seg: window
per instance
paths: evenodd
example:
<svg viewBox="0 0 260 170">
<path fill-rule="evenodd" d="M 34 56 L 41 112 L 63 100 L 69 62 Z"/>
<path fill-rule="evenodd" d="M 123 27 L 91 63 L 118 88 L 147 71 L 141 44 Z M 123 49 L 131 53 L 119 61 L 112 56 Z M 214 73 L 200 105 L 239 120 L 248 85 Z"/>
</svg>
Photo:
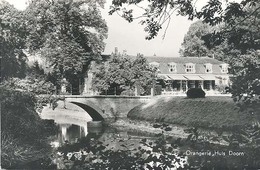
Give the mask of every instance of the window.
<svg viewBox="0 0 260 170">
<path fill-rule="evenodd" d="M 212 64 L 208 63 L 206 64 L 205 65 L 205 72 L 208 73 L 212 73 Z"/>
<path fill-rule="evenodd" d="M 187 63 L 186 66 L 186 72 L 189 73 L 195 73 L 195 64 L 191 63 Z"/>
<path fill-rule="evenodd" d="M 158 69 L 159 67 L 159 63 L 157 62 L 153 62 L 149 63 L 151 67 L 156 68 Z"/>
<path fill-rule="evenodd" d="M 173 73 L 171 72 L 177 72 L 177 70 L 176 63 L 169 63 L 168 65 L 169 69 L 169 72 Z"/>
<path fill-rule="evenodd" d="M 224 73 L 228 73 L 228 64 L 222 64 L 220 65 L 221 69 L 221 72 Z"/>
</svg>

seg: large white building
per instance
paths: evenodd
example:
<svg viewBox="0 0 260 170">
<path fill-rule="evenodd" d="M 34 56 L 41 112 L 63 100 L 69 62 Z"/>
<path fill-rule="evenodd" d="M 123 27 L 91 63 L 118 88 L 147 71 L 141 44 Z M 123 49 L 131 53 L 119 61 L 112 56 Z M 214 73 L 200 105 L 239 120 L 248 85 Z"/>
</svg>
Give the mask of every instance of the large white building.
<svg viewBox="0 0 260 170">
<path fill-rule="evenodd" d="M 228 64 L 225 63 L 212 58 L 206 57 L 150 57 L 146 57 L 150 65 L 157 68 L 158 72 L 158 78 L 166 82 L 166 86 L 162 89 L 164 93 L 179 92 L 186 92 L 190 88 L 201 88 L 209 93 L 217 90 L 216 86 L 217 87 L 226 87 L 230 85 L 230 81 L 228 71 Z"/>
</svg>

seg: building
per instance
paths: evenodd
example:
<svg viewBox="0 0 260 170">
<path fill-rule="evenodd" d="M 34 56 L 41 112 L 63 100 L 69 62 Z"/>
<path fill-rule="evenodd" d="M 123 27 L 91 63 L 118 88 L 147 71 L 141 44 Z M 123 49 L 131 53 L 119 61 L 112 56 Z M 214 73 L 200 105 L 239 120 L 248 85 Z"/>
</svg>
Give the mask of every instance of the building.
<svg viewBox="0 0 260 170">
<path fill-rule="evenodd" d="M 167 95 L 184 94 L 188 89 L 193 88 L 201 88 L 208 94 L 215 94 L 224 91 L 226 87 L 230 86 L 230 81 L 228 71 L 228 64 L 209 57 L 157 57 L 145 57 L 150 65 L 151 66 L 157 68 L 157 84 L 162 85 L 162 94 Z M 92 89 L 92 85 L 93 71 L 95 71 L 97 62 L 92 62 L 90 69 L 87 74 L 84 81 L 83 89 L 80 93 L 84 95 L 93 95 L 97 94 Z M 105 56 L 107 60 L 110 56 Z M 136 58 L 132 56 L 128 57 Z"/>
<path fill-rule="evenodd" d="M 162 94 L 182 93 L 186 92 L 189 88 L 201 88 L 209 94 L 211 93 L 215 93 L 226 87 L 230 86 L 230 81 L 228 73 L 228 64 L 225 63 L 212 58 L 206 57 L 147 57 L 149 64 L 153 67 L 157 68 L 158 72 L 158 80 L 163 87 L 163 91 Z"/>
</svg>

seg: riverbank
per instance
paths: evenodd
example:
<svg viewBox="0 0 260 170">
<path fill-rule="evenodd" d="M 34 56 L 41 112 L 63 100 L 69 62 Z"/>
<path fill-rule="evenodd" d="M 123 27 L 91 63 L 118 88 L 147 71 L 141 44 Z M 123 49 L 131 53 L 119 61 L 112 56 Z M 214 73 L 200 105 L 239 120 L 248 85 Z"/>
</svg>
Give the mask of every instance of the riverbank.
<svg viewBox="0 0 260 170">
<path fill-rule="evenodd" d="M 112 127 L 114 127 L 118 129 L 118 130 L 122 130 L 133 131 L 141 133 L 146 134 L 149 136 L 152 134 L 153 135 L 157 135 L 163 133 L 168 136 L 173 136 L 176 138 L 184 138 L 188 137 L 189 134 L 184 131 L 185 128 L 180 126 L 167 124 L 168 125 L 164 124 L 165 128 L 168 127 L 168 129 L 172 129 L 168 131 L 163 130 L 162 128 L 154 127 L 152 126 L 156 124 L 146 121 L 133 120 L 127 119 L 121 119 L 109 125 Z"/>
<path fill-rule="evenodd" d="M 186 139 L 192 134 L 191 129 L 195 129 L 193 127 L 189 127 L 182 125 L 160 123 L 145 121 L 126 119 L 120 119 L 108 126 L 115 128 L 119 131 L 126 131 L 130 133 L 141 135 L 144 137 L 157 136 L 163 134 L 166 138 L 170 138 L 175 140 L 179 138 L 182 139 Z M 226 146 L 230 144 L 221 137 L 230 135 L 230 131 L 223 131 L 221 135 L 223 136 L 218 135 L 218 131 L 206 129 L 204 128 L 198 128 L 196 132 L 195 133 L 199 132 L 198 133 L 198 138 L 199 140 L 203 138 L 213 144 L 221 145 L 225 145 Z"/>
<path fill-rule="evenodd" d="M 210 129 L 221 129 L 230 130 L 238 128 L 251 123 L 253 118 L 249 115 L 240 111 L 233 101 L 231 97 L 225 96 L 209 96 L 205 98 L 191 99 L 184 97 L 167 97 L 161 96 L 153 99 L 147 103 L 141 105 L 134 108 L 128 113 L 127 118 L 134 120 L 142 120 L 152 122 L 156 122 L 174 124 L 187 126 L 192 127 L 198 127 Z"/>
</svg>

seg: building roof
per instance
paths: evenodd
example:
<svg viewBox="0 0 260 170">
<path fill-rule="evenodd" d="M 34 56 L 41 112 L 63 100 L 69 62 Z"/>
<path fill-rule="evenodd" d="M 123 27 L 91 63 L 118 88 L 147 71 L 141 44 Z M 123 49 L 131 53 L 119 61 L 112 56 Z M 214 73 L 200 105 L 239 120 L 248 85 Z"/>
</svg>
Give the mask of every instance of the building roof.
<svg viewBox="0 0 260 170">
<path fill-rule="evenodd" d="M 174 62 L 175 63 L 180 63 L 184 64 L 186 63 L 203 64 L 209 63 L 214 64 L 224 64 L 224 62 L 219 61 L 215 59 L 207 57 L 156 57 L 152 56 L 154 57 L 144 57 L 148 60 L 149 64 L 151 62 L 168 63 Z"/>
<path fill-rule="evenodd" d="M 146 57 L 149 63 L 159 62 L 159 69 L 161 74 L 227 74 L 221 72 L 221 64 L 225 64 L 225 63 L 212 58 L 206 57 Z M 186 65 L 187 63 L 191 63 L 195 64 L 195 73 L 186 73 Z M 170 63 L 176 63 L 177 72 L 170 72 L 168 64 Z M 209 64 L 208 63 L 212 64 L 212 73 L 206 73 L 205 71 L 206 67 L 205 64 Z"/>
<path fill-rule="evenodd" d="M 226 74 L 228 73 L 222 73 L 221 70 L 221 64 L 226 64 L 223 62 L 212 58 L 206 57 L 164 57 L 154 56 L 148 57 L 150 56 L 143 56 L 147 59 L 148 63 L 155 65 L 159 64 L 159 69 L 161 74 L 205 74 L 207 75 L 212 74 L 217 75 Z M 189 64 L 187 63 L 191 63 L 195 64 L 195 73 L 186 73 L 186 64 Z M 169 64 L 172 63 L 172 64 L 176 63 L 177 72 L 170 72 L 168 63 Z M 207 73 L 205 72 L 206 66 L 206 64 L 210 64 L 208 63 L 212 64 L 212 73 Z M 110 56 L 111 55 L 102 55 L 103 60 L 106 61 L 107 61 Z M 127 57 L 132 59 L 136 59 L 136 56 L 128 55 L 126 55 Z"/>
</svg>

